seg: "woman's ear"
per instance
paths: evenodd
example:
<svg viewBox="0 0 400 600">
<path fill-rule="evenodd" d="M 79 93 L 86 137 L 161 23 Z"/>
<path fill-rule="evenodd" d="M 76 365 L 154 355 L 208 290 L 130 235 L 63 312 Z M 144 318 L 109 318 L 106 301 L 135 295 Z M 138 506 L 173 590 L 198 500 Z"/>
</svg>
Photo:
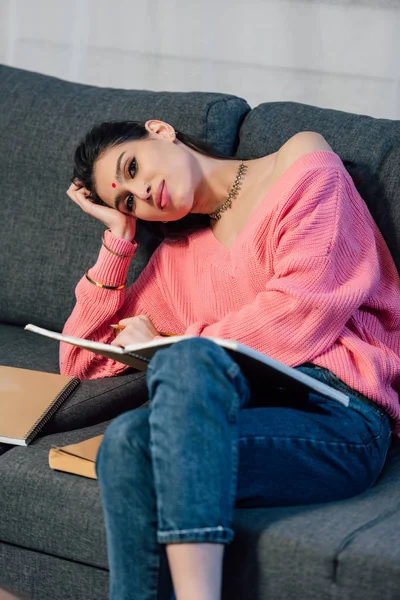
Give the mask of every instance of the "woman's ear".
<svg viewBox="0 0 400 600">
<path fill-rule="evenodd" d="M 145 124 L 146 129 L 149 133 L 154 134 L 161 137 L 165 139 L 174 140 L 176 135 L 174 128 L 169 124 L 163 121 L 157 120 L 148 120 Z"/>
</svg>

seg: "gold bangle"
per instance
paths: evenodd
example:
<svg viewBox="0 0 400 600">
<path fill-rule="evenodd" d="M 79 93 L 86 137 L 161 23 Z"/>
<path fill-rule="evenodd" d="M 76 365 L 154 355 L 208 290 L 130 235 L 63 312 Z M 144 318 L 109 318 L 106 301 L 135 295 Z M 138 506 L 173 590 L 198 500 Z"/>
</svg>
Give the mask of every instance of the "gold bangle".
<svg viewBox="0 0 400 600">
<path fill-rule="evenodd" d="M 86 272 L 85 275 L 88 281 L 92 284 L 97 286 L 97 287 L 114 290 L 119 290 L 124 288 L 126 284 L 126 281 L 124 284 L 117 286 L 106 285 L 98 282 L 94 280 L 89 277 L 88 272 Z"/>
<path fill-rule="evenodd" d="M 113 250 L 107 246 L 104 240 L 104 232 L 103 234 L 102 241 L 102 245 L 111 253 L 119 257 L 126 258 L 131 258 L 134 256 L 135 252 L 134 250 L 133 254 L 122 254 L 117 252 Z"/>
</svg>

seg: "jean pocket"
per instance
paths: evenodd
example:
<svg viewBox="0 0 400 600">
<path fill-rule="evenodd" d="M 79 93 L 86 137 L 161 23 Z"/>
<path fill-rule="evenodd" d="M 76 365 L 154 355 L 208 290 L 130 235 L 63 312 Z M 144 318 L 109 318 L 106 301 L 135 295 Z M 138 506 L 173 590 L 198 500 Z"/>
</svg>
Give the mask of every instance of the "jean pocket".
<svg viewBox="0 0 400 600">
<path fill-rule="evenodd" d="M 381 407 L 372 400 L 366 397 L 357 391 L 352 389 L 329 370 L 324 369 L 326 383 L 331 386 L 348 395 L 350 399 L 349 408 L 354 410 L 362 416 L 367 425 L 370 432 L 376 440 L 379 440 L 379 445 L 383 445 L 385 457 L 391 440 L 391 429 L 389 416 Z"/>
<path fill-rule="evenodd" d="M 307 369 L 307 373 L 333 388 L 345 394 L 349 397 L 349 408 L 354 410 L 361 415 L 370 423 L 370 430 L 373 430 L 375 435 L 380 435 L 381 429 L 383 432 L 382 426 L 385 425 L 385 431 L 390 428 L 390 421 L 386 412 L 377 404 L 372 400 L 366 397 L 346 384 L 330 370 L 320 367 L 311 369 Z"/>
<path fill-rule="evenodd" d="M 380 415 L 386 415 L 385 411 L 377 404 L 371 399 L 365 396 L 361 393 L 355 390 L 346 384 L 333 373 L 329 370 L 325 370 L 326 372 L 328 384 L 345 393 L 351 397 L 355 398 L 359 400 L 376 412 Z"/>
</svg>

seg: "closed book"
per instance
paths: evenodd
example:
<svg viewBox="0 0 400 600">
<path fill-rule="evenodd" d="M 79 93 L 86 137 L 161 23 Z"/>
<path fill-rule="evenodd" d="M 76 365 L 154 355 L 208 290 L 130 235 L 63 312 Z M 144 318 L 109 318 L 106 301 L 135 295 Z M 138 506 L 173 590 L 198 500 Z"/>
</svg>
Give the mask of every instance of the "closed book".
<svg viewBox="0 0 400 600">
<path fill-rule="evenodd" d="M 26 446 L 35 438 L 44 426 L 75 389 L 81 380 L 75 377 L 13 367 L 0 366 L 0 442 L 8 444 Z"/>
<path fill-rule="evenodd" d="M 96 456 L 104 435 L 100 435 L 78 443 L 61 447 L 55 447 L 50 449 L 49 454 L 49 464 L 52 469 L 75 474 L 88 478 L 97 479 L 95 468 Z"/>
</svg>

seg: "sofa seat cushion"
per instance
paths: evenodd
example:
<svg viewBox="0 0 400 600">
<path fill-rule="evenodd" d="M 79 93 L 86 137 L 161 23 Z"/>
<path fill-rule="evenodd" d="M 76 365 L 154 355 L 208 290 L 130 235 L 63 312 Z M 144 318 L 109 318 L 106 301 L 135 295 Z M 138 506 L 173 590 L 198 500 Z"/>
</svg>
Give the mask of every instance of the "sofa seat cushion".
<svg viewBox="0 0 400 600">
<path fill-rule="evenodd" d="M 373 599 L 394 600 L 400 585 L 400 545 L 397 540 L 400 520 L 400 444 L 396 443 L 391 450 L 384 472 L 374 487 L 362 494 L 346 501 L 299 507 L 236 509 L 234 517 L 235 539 L 226 549 L 224 572 L 224 599 L 270 598 L 274 600 L 321 600 L 334 598 L 357 600 Z M 51 446 L 74 443 L 102 433 L 108 424 L 102 423 L 82 430 L 43 437 L 27 448 L 14 448 L 0 458 L 0 504 L 3 510 L 0 525 L 0 542 L 13 545 L 103 569 L 107 567 L 105 536 L 98 482 L 70 474 L 53 471 L 48 467 L 48 451 Z"/>
<path fill-rule="evenodd" d="M 384 470 L 376 484 L 364 493 L 344 501 L 298 507 L 247 509 L 236 510 L 234 526 L 236 533 L 233 543 L 228 547 L 225 559 L 230 568 L 224 581 L 225 588 L 224 600 L 240 600 L 250 598 L 267 598 L 273 600 L 333 600 L 398 600 L 400 587 L 400 545 L 399 541 L 400 519 L 400 442 L 393 442 Z"/>
<path fill-rule="evenodd" d="M 138 407 L 148 401 L 148 394 L 145 373 L 132 369 L 128 369 L 118 376 L 102 379 L 81 381 L 81 383 L 52 417 L 41 432 L 39 436 L 86 427 L 109 420 L 128 410 Z M 58 365 L 58 342 L 30 332 L 16 326 L 0 324 L 0 364 L 10 366 L 55 373 L 59 372 Z M 0 455 L 3 450 L 8 450 L 8 446 L 0 443 Z"/>
<path fill-rule="evenodd" d="M 54 434 L 39 439 L 28 447 L 14 447 L 0 457 L 0 504 L 2 511 L 0 522 L 0 541 L 38 552 L 101 568 L 107 568 L 105 536 L 98 481 L 52 470 L 48 464 L 48 453 L 51 446 L 75 443 L 102 434 L 106 428 L 107 422 L 67 433 Z"/>
<path fill-rule="evenodd" d="M 59 373 L 59 344 L 56 340 L 52 340 L 43 336 L 26 331 L 22 327 L 4 323 L 0 323 L 0 365 L 17 367 L 54 373 Z"/>
</svg>

